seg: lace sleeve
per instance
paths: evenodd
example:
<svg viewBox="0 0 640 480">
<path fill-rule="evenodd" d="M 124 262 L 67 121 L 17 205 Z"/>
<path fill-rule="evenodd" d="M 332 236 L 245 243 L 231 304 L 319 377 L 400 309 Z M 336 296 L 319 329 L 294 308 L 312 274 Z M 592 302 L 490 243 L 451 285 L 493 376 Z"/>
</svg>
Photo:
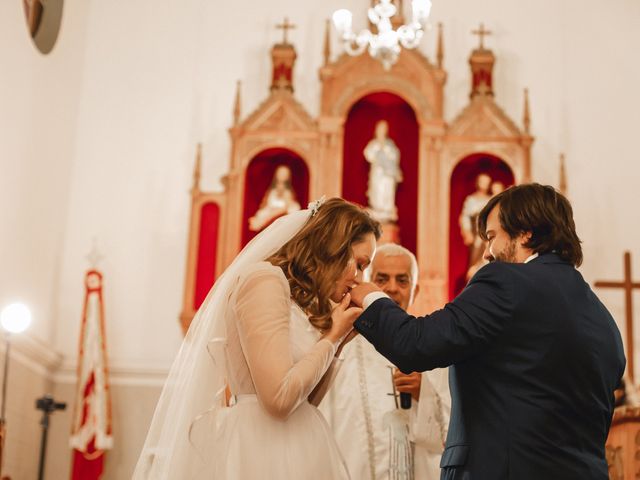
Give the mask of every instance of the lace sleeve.
<svg viewBox="0 0 640 480">
<path fill-rule="evenodd" d="M 288 285 L 281 272 L 275 266 L 252 272 L 240 283 L 235 304 L 235 311 L 239 338 L 251 375 L 259 402 L 272 415 L 278 418 L 287 418 L 310 394 L 326 372 L 335 354 L 336 348 L 329 340 L 321 339 L 297 362 L 293 361 L 290 344 L 289 324 L 291 311 Z"/>
</svg>

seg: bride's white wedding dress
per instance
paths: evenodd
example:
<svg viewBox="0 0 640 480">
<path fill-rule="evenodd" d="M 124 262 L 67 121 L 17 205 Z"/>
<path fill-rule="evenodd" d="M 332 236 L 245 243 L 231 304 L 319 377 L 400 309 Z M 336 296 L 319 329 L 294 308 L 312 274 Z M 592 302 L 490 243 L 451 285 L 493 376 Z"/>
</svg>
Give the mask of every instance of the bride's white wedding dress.
<svg viewBox="0 0 640 480">
<path fill-rule="evenodd" d="M 237 397 L 237 404 L 220 410 L 218 417 L 216 446 L 211 450 L 216 457 L 216 479 L 314 479 L 323 480 L 348 478 L 347 472 L 330 428 L 322 415 L 312 403 L 318 403 L 328 387 L 336 370 L 334 359 L 336 346 L 327 339 L 320 340 L 320 334 L 309 322 L 305 313 L 291 300 L 289 286 L 282 270 L 266 262 L 260 262 L 251 267 L 241 276 L 229 302 L 229 311 L 226 316 L 227 328 L 226 358 L 230 391 Z"/>
<path fill-rule="evenodd" d="M 178 479 L 235 480 L 272 479 L 348 480 L 348 474 L 331 431 L 316 407 L 337 371 L 336 345 L 320 336 L 301 309 L 291 299 L 289 285 L 281 269 L 264 261 L 295 235 L 319 207 L 318 202 L 312 208 L 280 217 L 251 241 L 218 279 L 197 313 L 174 361 L 164 386 L 133 476 L 133 480 L 174 480 Z M 231 406 L 226 406 L 225 390 L 228 386 L 232 394 Z"/>
</svg>

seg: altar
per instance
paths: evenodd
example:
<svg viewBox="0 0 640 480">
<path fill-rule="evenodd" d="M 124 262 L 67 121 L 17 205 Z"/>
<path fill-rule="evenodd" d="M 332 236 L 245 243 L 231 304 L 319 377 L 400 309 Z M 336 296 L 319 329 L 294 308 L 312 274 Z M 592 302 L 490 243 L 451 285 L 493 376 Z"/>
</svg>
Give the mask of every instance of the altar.
<svg viewBox="0 0 640 480">
<path fill-rule="evenodd" d="M 469 224 L 462 209 L 468 196 L 490 195 L 490 191 L 531 180 L 531 143 L 528 95 L 524 88 L 521 126 L 508 116 L 494 100 L 493 70 L 496 59 L 492 51 L 483 44 L 489 32 L 482 27 L 474 32 L 481 40 L 469 56 L 470 84 L 468 104 L 448 123 L 444 118 L 447 72 L 444 67 L 444 28 L 439 24 L 435 59 L 430 59 L 417 50 L 402 50 L 396 64 L 388 70 L 368 55 L 350 56 L 344 53 L 334 60 L 330 48 L 330 28 L 328 22 L 324 44 L 324 63 L 319 70 L 321 89 L 319 115 L 314 119 L 296 99 L 293 73 L 298 52 L 287 36 L 271 48 L 272 71 L 271 84 L 265 99 L 257 109 L 244 115 L 239 81 L 231 128 L 231 158 L 223 192 L 210 192 L 200 186 L 201 155 L 197 157 L 191 194 L 192 202 L 186 276 L 181 321 L 184 330 L 215 280 L 256 232 L 250 225 L 257 214 L 285 212 L 294 203 L 304 208 L 312 198 L 339 196 L 367 207 L 371 200 L 368 190 L 370 164 L 364 151 L 375 138 L 379 123 L 384 122 L 384 139 L 395 145 L 398 176 L 395 188 L 395 205 L 388 206 L 395 214 L 384 218 L 385 238 L 400 243 L 417 254 L 422 291 L 414 307 L 418 311 L 429 311 L 442 306 L 463 288 L 470 272 L 474 241 L 463 227 Z M 267 203 L 277 169 L 285 165 L 290 173 L 286 196 L 294 202 L 274 199 L 269 207 Z M 479 178 L 487 177 L 486 192 L 477 194 Z"/>
</svg>

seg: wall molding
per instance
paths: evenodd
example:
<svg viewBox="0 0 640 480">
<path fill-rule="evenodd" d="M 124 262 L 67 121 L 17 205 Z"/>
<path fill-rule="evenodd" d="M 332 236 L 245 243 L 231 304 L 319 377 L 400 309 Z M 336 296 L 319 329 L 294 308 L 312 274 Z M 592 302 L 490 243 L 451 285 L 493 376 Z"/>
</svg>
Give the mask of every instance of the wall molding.
<svg viewBox="0 0 640 480">
<path fill-rule="evenodd" d="M 77 363 L 75 357 L 65 356 L 43 340 L 27 333 L 11 335 L 11 342 L 10 361 L 19 363 L 28 368 L 38 375 L 42 376 L 55 383 L 66 384 L 75 384 L 77 376 Z M 109 384 L 114 385 L 149 387 L 160 387 L 164 384 L 171 365 L 160 366 L 156 363 L 144 362 L 133 362 L 111 361 L 109 365 Z M 0 341 L 0 355 L 4 357 L 6 346 L 6 341 Z"/>
<path fill-rule="evenodd" d="M 15 361 L 25 366 L 40 375 L 51 378 L 52 374 L 57 370 L 62 363 L 63 359 L 63 355 L 55 350 L 52 346 L 43 340 L 26 332 L 21 334 L 12 334 L 10 338 L 11 343 L 10 358 L 12 362 Z M 6 350 L 6 335 L 5 340 L 1 342 L 0 351 L 3 357 Z"/>
<path fill-rule="evenodd" d="M 131 363 L 115 362 L 109 362 L 109 385 L 151 387 L 162 387 L 168 374 L 170 366 L 163 367 L 152 364 L 141 363 L 137 365 Z M 66 357 L 64 362 L 57 370 L 54 376 L 54 382 L 64 384 L 75 384 L 77 375 L 75 358 Z"/>
</svg>

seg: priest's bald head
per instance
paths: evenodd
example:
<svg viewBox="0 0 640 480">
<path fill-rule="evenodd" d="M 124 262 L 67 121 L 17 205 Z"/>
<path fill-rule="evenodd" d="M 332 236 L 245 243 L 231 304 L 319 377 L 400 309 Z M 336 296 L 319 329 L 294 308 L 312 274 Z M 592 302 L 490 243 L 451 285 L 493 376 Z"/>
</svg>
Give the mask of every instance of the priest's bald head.
<svg viewBox="0 0 640 480">
<path fill-rule="evenodd" d="M 418 292 L 419 288 L 418 283 L 418 267 L 415 255 L 407 249 L 395 243 L 388 243 L 378 247 L 373 261 L 371 265 L 371 281 L 384 291 L 393 300 L 402 308 L 405 310 L 409 308 Z"/>
</svg>

